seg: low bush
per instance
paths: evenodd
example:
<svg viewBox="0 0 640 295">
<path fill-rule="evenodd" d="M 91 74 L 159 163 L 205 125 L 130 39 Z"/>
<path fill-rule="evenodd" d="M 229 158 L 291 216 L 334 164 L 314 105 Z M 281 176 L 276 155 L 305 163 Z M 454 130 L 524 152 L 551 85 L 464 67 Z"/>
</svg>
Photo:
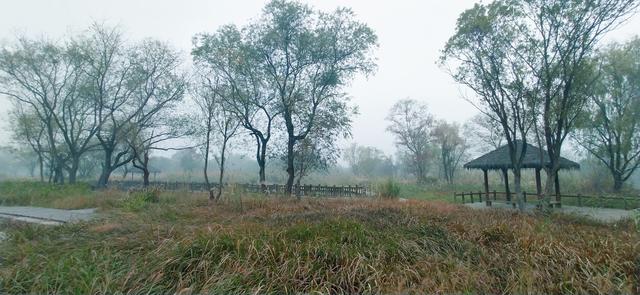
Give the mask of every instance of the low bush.
<svg viewBox="0 0 640 295">
<path fill-rule="evenodd" d="M 148 204 L 156 203 L 160 202 L 160 198 L 161 190 L 157 188 L 145 188 L 143 189 L 138 189 L 129 191 L 126 198 L 122 202 L 122 207 L 129 211 L 139 211 L 147 207 Z"/>
<path fill-rule="evenodd" d="M 378 192 L 379 192 L 379 196 L 384 199 L 395 199 L 400 197 L 401 190 L 401 186 L 393 180 L 391 179 L 390 179 L 380 185 Z"/>
</svg>

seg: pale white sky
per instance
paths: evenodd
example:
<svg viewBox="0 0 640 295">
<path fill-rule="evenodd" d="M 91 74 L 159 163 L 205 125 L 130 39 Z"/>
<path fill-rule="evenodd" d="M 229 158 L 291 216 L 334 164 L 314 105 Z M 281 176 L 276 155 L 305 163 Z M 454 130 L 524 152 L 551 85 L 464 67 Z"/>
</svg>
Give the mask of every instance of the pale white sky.
<svg viewBox="0 0 640 295">
<path fill-rule="evenodd" d="M 373 28 L 379 37 L 380 47 L 376 53 L 379 69 L 370 79 L 358 78 L 348 90 L 361 114 L 354 120 L 353 133 L 355 142 L 380 148 L 389 153 L 394 152 L 393 139 L 385 130 L 387 123 L 385 119 L 387 112 L 396 100 L 409 97 L 426 102 L 436 117 L 450 121 L 463 122 L 478 112 L 471 105 L 460 97 L 461 90 L 446 73 L 436 65 L 441 50 L 447 40 L 453 33 L 458 15 L 478 1 L 474 0 L 398 0 L 394 1 L 370 0 L 304 0 L 317 8 L 324 10 L 331 10 L 338 6 L 352 7 L 359 19 Z M 219 26 L 230 23 L 242 25 L 259 15 L 267 0 L 184 0 L 180 1 L 158 0 L 24 0 L 14 1 L 4 0 L 0 9 L 0 41 L 11 42 L 16 34 L 26 34 L 32 36 L 46 35 L 56 37 L 83 30 L 94 20 L 121 26 L 132 41 L 151 36 L 169 42 L 184 52 L 186 59 L 191 47 L 191 39 L 196 33 L 215 31 Z M 609 40 L 623 41 L 640 32 L 640 17 L 636 16 L 623 27 L 610 34 Z M 0 119 L 0 145 L 7 140 L 6 120 Z M 0 118 L 5 118 L 9 102 L 0 97 Z"/>
</svg>

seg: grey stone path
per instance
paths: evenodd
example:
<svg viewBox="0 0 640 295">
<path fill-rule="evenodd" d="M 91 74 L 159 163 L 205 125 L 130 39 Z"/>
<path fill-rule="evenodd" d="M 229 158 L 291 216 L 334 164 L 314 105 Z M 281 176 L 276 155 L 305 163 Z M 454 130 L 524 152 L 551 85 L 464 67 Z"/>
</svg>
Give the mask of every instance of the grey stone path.
<svg viewBox="0 0 640 295">
<path fill-rule="evenodd" d="M 583 216 L 604 222 L 613 222 L 632 217 L 634 213 L 630 210 L 615 209 L 605 208 L 583 207 L 569 206 L 563 205 L 562 208 L 555 208 L 558 212 Z M 489 208 L 484 202 L 478 202 L 474 203 L 467 203 L 466 206 L 478 209 L 499 209 L 516 210 L 510 204 L 494 202 Z M 526 204 L 526 211 L 534 211 L 535 205 L 533 204 Z"/>
<path fill-rule="evenodd" d="M 69 222 L 91 220 L 95 215 L 96 208 L 89 209 L 71 210 L 44 208 L 37 207 L 0 206 L 0 218 L 4 218 L 21 221 L 50 225 L 57 225 Z"/>
</svg>

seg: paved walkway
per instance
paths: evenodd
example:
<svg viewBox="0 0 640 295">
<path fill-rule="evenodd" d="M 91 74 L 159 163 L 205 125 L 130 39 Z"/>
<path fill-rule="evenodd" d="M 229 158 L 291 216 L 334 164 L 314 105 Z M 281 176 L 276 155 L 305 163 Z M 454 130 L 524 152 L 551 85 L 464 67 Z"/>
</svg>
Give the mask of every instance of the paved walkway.
<svg viewBox="0 0 640 295">
<path fill-rule="evenodd" d="M 49 225 L 58 225 L 69 222 L 91 220 L 95 215 L 95 208 L 91 209 L 71 210 L 56 209 L 35 207 L 23 207 L 13 206 L 9 207 L 5 206 L 0 206 L 0 218 L 4 218 L 21 221 Z"/>
<path fill-rule="evenodd" d="M 562 208 L 552 209 L 558 212 L 583 216 L 604 222 L 613 222 L 628 218 L 632 218 L 634 213 L 630 210 L 603 208 L 585 207 L 581 207 L 562 205 Z M 489 207 L 483 202 L 478 202 L 474 203 L 468 203 L 464 205 L 477 209 L 499 209 L 516 210 L 510 204 L 495 202 Z M 535 204 L 526 204 L 526 211 L 533 211 L 535 208 Z"/>
</svg>

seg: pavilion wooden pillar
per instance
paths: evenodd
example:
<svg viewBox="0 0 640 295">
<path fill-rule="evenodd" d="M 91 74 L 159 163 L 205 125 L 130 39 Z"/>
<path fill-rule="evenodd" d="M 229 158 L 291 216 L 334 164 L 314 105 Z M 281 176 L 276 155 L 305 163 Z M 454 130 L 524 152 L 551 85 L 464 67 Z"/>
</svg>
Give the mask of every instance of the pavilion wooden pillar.
<svg viewBox="0 0 640 295">
<path fill-rule="evenodd" d="M 485 198 L 486 204 L 487 206 L 491 206 L 491 201 L 489 195 L 488 175 L 488 171 L 487 169 L 483 169 L 484 179 Z"/>
<path fill-rule="evenodd" d="M 509 203 L 511 200 L 511 194 L 509 186 L 508 169 L 502 169 L 502 172 L 504 176 L 505 186 L 505 188 L 506 198 Z"/>
<path fill-rule="evenodd" d="M 535 171 L 536 189 L 537 195 L 539 199 L 542 194 L 541 179 L 540 168 L 536 168 Z"/>
</svg>

